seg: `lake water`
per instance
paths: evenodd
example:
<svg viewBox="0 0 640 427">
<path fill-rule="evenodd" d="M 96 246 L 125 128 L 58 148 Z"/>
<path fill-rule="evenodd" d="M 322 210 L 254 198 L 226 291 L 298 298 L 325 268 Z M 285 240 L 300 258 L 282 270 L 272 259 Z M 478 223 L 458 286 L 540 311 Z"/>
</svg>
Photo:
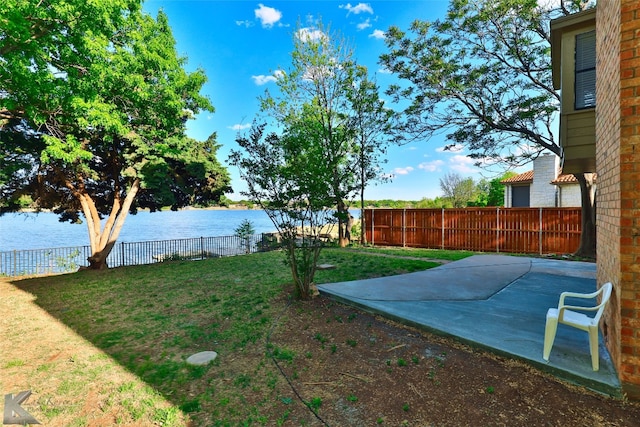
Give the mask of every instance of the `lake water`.
<svg viewBox="0 0 640 427">
<path fill-rule="evenodd" d="M 188 209 L 177 211 L 163 211 L 152 213 L 142 211 L 135 215 L 128 215 L 118 240 L 120 242 L 133 242 L 233 235 L 236 228 L 246 219 L 252 222 L 256 234 L 275 231 L 275 227 L 263 210 L 208 210 Z M 0 217 L 0 251 L 80 246 L 89 244 L 86 224 L 59 223 L 57 214 L 49 213 L 37 214 L 6 214 Z M 351 211 L 355 218 L 359 217 L 359 211 Z"/>
</svg>

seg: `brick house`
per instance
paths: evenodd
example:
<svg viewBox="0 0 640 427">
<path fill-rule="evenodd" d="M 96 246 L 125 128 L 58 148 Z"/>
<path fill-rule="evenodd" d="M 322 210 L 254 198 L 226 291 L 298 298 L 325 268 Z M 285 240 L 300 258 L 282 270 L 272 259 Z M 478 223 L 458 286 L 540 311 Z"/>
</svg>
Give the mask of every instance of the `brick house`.
<svg viewBox="0 0 640 427">
<path fill-rule="evenodd" d="M 505 185 L 504 202 L 504 207 L 581 207 L 581 198 L 579 184 L 573 175 L 563 175 L 559 165 L 559 158 L 551 153 L 537 157 L 533 162 L 533 170 L 528 171 L 504 180 L 500 182 Z"/>
<path fill-rule="evenodd" d="M 565 148 L 565 165 L 570 164 L 573 172 L 597 172 L 598 176 L 596 233 L 597 237 L 597 284 L 611 281 L 615 287 L 602 326 L 603 337 L 616 367 L 624 391 L 630 399 L 640 399 L 640 148 L 640 46 L 640 0 L 599 1 L 596 9 L 552 21 L 552 60 L 554 75 L 554 87 L 562 89 L 561 142 Z M 594 73 L 595 97 L 584 96 L 584 89 L 576 82 L 584 64 L 577 66 L 579 35 L 593 32 L 595 41 L 595 66 Z M 589 126 L 588 120 L 574 120 L 582 112 L 575 108 L 574 98 L 578 97 L 594 104 L 593 141 L 583 137 L 591 131 L 578 129 L 575 125 Z M 578 88 L 583 91 L 581 96 L 577 94 Z"/>
</svg>

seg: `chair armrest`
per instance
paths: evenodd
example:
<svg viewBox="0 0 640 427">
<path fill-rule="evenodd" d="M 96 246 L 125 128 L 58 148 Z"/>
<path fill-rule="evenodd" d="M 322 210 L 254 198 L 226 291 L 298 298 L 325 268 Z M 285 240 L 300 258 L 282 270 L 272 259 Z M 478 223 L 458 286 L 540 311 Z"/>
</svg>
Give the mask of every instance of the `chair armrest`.
<svg viewBox="0 0 640 427">
<path fill-rule="evenodd" d="M 558 307 L 564 305 L 564 301 L 566 297 L 576 298 L 587 299 L 592 299 L 597 297 L 601 292 L 600 290 L 599 290 L 592 293 L 586 294 L 582 293 L 570 292 L 562 292 L 560 296 L 559 303 Z"/>
<path fill-rule="evenodd" d="M 596 311 L 601 307 L 599 306 L 590 306 L 586 307 L 582 306 L 563 305 L 558 307 L 560 317 L 560 313 L 566 309 L 572 310 L 575 311 Z"/>
</svg>

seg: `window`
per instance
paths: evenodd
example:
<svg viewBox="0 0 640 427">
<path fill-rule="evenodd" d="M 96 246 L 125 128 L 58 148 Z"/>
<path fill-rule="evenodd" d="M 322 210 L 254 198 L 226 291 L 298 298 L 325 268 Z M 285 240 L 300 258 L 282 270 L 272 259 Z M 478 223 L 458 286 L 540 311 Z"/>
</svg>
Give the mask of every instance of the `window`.
<svg viewBox="0 0 640 427">
<path fill-rule="evenodd" d="M 596 41 L 595 30 L 576 35 L 575 62 L 575 109 L 577 110 L 595 107 L 596 103 Z"/>
</svg>

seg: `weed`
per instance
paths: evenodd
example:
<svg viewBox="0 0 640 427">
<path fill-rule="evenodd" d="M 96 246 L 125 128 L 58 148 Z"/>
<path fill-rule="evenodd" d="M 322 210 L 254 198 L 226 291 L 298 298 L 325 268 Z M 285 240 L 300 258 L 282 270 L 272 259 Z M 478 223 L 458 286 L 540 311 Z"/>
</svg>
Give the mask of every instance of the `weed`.
<svg viewBox="0 0 640 427">
<path fill-rule="evenodd" d="M 338 315 L 334 316 L 334 319 L 339 323 L 343 323 L 343 320 L 341 316 L 336 316 Z"/>
<path fill-rule="evenodd" d="M 408 403 L 404 403 L 402 407 L 402 410 L 406 412 L 408 412 L 410 408 L 409 404 Z"/>
<path fill-rule="evenodd" d="M 488 386 L 487 388 L 486 386 L 485 392 L 489 394 L 493 394 L 495 391 L 494 387 L 492 386 Z"/>
<path fill-rule="evenodd" d="M 243 389 L 248 387 L 251 383 L 251 376 L 250 376 L 246 374 L 239 374 L 234 381 L 234 385 L 238 386 Z"/>
<path fill-rule="evenodd" d="M 189 400 L 180 405 L 180 409 L 184 412 L 190 413 L 191 412 L 197 412 L 201 410 L 201 405 L 198 399 L 192 399 L 194 400 Z"/>
<path fill-rule="evenodd" d="M 419 364 L 420 360 L 418 356 L 413 356 L 412 358 L 412 362 L 415 364 Z"/>
<path fill-rule="evenodd" d="M 24 365 L 26 363 L 22 360 L 17 359 L 15 360 L 11 360 L 7 362 L 4 366 L 4 368 L 19 367 Z"/>
<path fill-rule="evenodd" d="M 332 344 L 331 349 L 331 353 L 334 354 L 337 352 L 337 346 L 336 344 Z"/>
<path fill-rule="evenodd" d="M 345 343 L 351 347 L 356 347 L 357 345 L 357 341 L 352 339 L 348 339 Z"/>
<path fill-rule="evenodd" d="M 132 381 L 131 381 L 123 384 L 118 387 L 118 392 L 121 393 L 127 392 L 135 390 L 136 386 L 136 383 Z"/>
<path fill-rule="evenodd" d="M 310 407 L 309 408 L 315 411 L 319 410 L 322 404 L 322 399 L 319 397 L 315 397 L 311 399 L 311 401 L 306 404 Z"/>
<path fill-rule="evenodd" d="M 388 358 L 385 362 L 387 366 L 390 366 L 391 364 L 391 360 L 389 359 Z"/>
<path fill-rule="evenodd" d="M 277 360 L 292 362 L 295 356 L 295 352 L 291 350 L 279 348 L 280 347 L 276 347 L 272 352 L 272 356 Z"/>
<path fill-rule="evenodd" d="M 318 332 L 315 336 L 315 339 L 319 341 L 319 342 L 323 344 L 328 340 L 324 337 L 319 333 Z"/>
<path fill-rule="evenodd" d="M 397 365 L 401 367 L 403 367 L 407 365 L 406 359 L 405 361 L 403 358 L 399 358 L 397 361 Z"/>
<path fill-rule="evenodd" d="M 356 396 L 352 394 L 348 396 L 347 399 L 349 402 L 353 402 L 354 403 L 358 401 L 358 400 L 357 396 Z"/>
<path fill-rule="evenodd" d="M 349 315 L 347 319 L 349 323 L 350 322 L 351 322 L 357 318 L 357 314 L 355 313 L 353 313 Z"/>
<path fill-rule="evenodd" d="M 276 425 L 279 426 L 281 426 L 285 424 L 285 423 L 289 418 L 291 411 L 287 409 L 276 421 Z"/>
<path fill-rule="evenodd" d="M 382 417 L 379 417 L 376 421 L 379 425 L 383 424 L 384 421 Z"/>
<path fill-rule="evenodd" d="M 305 353 L 305 357 L 309 359 L 313 358 L 312 357 L 312 353 L 309 351 Z"/>
</svg>

